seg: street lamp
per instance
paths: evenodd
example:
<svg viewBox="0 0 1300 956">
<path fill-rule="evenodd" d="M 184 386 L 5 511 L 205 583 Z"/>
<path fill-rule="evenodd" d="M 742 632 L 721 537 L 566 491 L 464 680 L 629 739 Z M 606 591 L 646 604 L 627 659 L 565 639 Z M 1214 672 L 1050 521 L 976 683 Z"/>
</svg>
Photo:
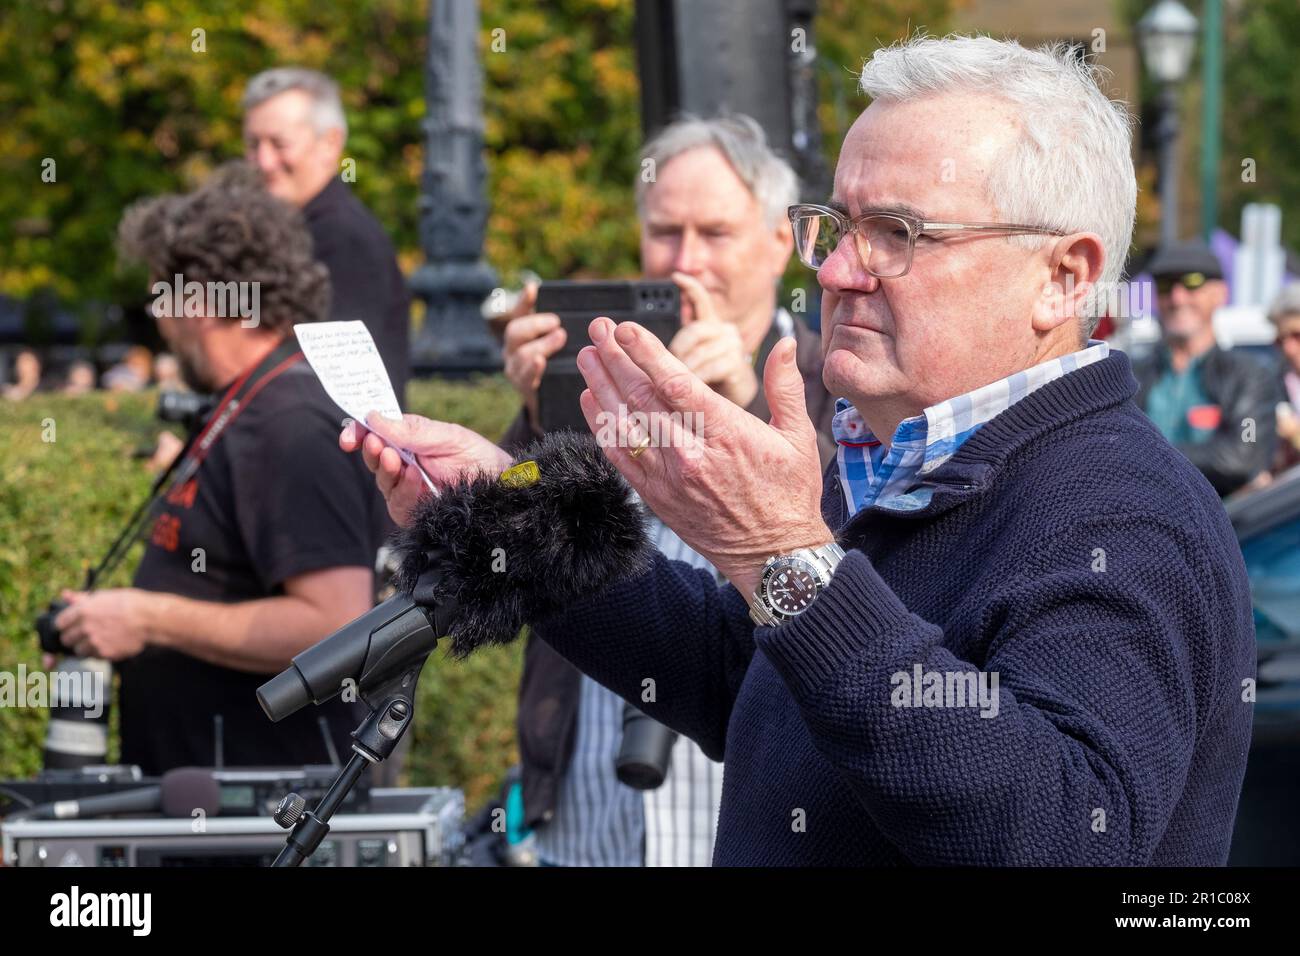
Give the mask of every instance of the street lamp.
<svg viewBox="0 0 1300 956">
<path fill-rule="evenodd" d="M 478 0 L 429 0 L 429 45 L 426 67 L 425 155 L 420 198 L 420 239 L 427 260 L 410 279 L 411 290 L 426 303 L 425 321 L 413 348 L 413 366 L 417 372 L 433 371 L 451 376 L 500 368 L 500 357 L 482 319 L 480 307 L 498 281 L 483 257 L 482 250 L 489 209 L 483 153 L 482 77 L 478 54 L 479 17 Z"/>
<path fill-rule="evenodd" d="M 1145 66 L 1152 79 L 1162 85 L 1160 100 L 1161 117 L 1156 131 L 1160 152 L 1161 202 L 1162 210 L 1161 245 L 1167 245 L 1177 240 L 1177 179 L 1176 146 L 1178 127 L 1176 87 L 1186 78 L 1192 61 L 1199 22 L 1178 0 L 1160 0 L 1137 23 L 1137 32 Z"/>
</svg>

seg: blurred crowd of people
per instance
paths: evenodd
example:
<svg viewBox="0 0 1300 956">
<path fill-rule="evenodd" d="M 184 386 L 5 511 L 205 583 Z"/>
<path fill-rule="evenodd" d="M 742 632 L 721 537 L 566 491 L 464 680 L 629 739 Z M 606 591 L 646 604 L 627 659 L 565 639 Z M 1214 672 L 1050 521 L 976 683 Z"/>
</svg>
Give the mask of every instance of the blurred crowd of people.
<svg viewBox="0 0 1300 956">
<path fill-rule="evenodd" d="M 35 349 L 23 348 L 7 363 L 2 394 L 7 400 L 20 401 L 39 391 L 53 391 L 67 395 L 82 395 L 99 389 L 115 392 L 136 392 L 155 387 L 162 391 L 181 391 L 186 389 L 177 358 L 166 351 L 155 355 L 146 346 L 129 347 L 120 360 L 109 367 L 100 375 L 91 360 L 79 359 L 72 361 L 61 374 L 50 372 Z"/>
</svg>

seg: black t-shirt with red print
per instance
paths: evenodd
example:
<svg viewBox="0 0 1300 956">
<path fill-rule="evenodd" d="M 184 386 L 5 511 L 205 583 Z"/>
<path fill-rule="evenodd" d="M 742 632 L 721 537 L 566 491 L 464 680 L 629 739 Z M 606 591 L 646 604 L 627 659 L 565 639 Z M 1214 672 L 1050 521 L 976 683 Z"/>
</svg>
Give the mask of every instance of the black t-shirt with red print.
<svg viewBox="0 0 1300 956">
<path fill-rule="evenodd" d="M 235 603 L 283 594 L 283 582 L 298 575 L 340 566 L 372 567 L 389 526 L 384 503 L 359 455 L 347 455 L 336 446 L 343 413 L 332 403 L 307 363 L 299 358 L 269 376 L 238 408 L 189 480 L 175 485 L 155 507 L 156 518 L 146 535 L 146 549 L 133 581 L 136 587 L 217 603 Z M 306 709 L 276 724 L 269 721 L 256 701 L 255 690 L 273 675 L 221 667 L 174 650 L 148 646 L 143 653 L 120 664 L 122 763 L 139 764 L 146 773 L 157 774 L 178 766 L 213 766 L 216 754 L 216 715 L 220 715 L 225 766 L 297 765 L 328 762 L 329 755 L 318 719 L 322 716 L 341 759 L 348 759 L 349 737 L 365 713 L 361 705 L 339 700 Z"/>
</svg>

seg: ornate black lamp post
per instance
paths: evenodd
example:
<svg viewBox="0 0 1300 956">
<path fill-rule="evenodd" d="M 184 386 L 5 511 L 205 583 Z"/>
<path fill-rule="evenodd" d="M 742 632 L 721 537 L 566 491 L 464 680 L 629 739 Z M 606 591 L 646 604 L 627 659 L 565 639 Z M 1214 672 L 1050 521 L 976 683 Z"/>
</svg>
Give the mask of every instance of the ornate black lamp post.
<svg viewBox="0 0 1300 956">
<path fill-rule="evenodd" d="M 499 351 L 485 328 L 479 307 L 497 283 L 495 273 L 481 256 L 489 205 L 485 191 L 486 167 L 483 155 L 482 79 L 478 58 L 479 14 L 477 0 L 431 0 L 426 82 L 425 159 L 420 198 L 420 238 L 426 261 L 411 278 L 412 292 L 426 303 L 426 318 L 414 344 L 412 362 L 417 371 L 454 375 L 500 368 Z"/>
<path fill-rule="evenodd" d="M 1160 189 L 1162 214 L 1161 245 L 1166 246 L 1178 239 L 1177 180 L 1177 155 L 1176 146 L 1179 130 L 1176 88 L 1187 76 L 1193 56 L 1198 26 L 1196 18 L 1177 0 L 1161 0 L 1138 21 L 1137 32 L 1145 66 L 1152 79 L 1161 84 L 1160 117 L 1157 131 L 1160 153 Z"/>
</svg>

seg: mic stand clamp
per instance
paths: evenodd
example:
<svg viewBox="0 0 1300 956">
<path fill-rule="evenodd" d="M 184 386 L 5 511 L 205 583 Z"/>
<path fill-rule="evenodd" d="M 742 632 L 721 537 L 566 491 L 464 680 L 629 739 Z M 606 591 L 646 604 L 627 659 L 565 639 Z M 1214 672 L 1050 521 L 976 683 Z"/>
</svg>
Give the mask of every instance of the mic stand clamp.
<svg viewBox="0 0 1300 956">
<path fill-rule="evenodd" d="M 372 711 L 353 734 L 353 756 L 337 776 L 314 810 L 306 810 L 306 800 L 294 791 L 282 799 L 273 816 L 279 825 L 291 831 L 282 850 L 272 865 L 276 867 L 296 867 L 313 854 L 330 830 L 329 821 L 369 764 L 379 762 L 389 757 L 413 720 L 416 686 L 423 667 L 436 644 L 436 636 L 422 655 L 389 677 L 368 686 L 363 674 L 361 696 Z M 437 585 L 441 577 L 441 571 L 434 564 L 419 578 L 412 596 L 421 606 L 436 634 L 446 633 L 438 625 L 445 626 L 455 609 L 455 603 L 447 600 L 440 605 L 435 601 Z"/>
<path fill-rule="evenodd" d="M 292 828 L 285 846 L 274 862 L 275 867 L 298 866 L 315 851 L 330 830 L 329 820 L 370 763 L 377 763 L 389 757 L 412 721 L 414 710 L 414 689 L 424 662 L 423 658 L 365 697 L 373 709 L 354 734 L 353 756 L 337 776 L 315 810 L 305 810 L 305 799 L 295 792 L 284 796 L 273 817 L 282 827 Z"/>
</svg>

